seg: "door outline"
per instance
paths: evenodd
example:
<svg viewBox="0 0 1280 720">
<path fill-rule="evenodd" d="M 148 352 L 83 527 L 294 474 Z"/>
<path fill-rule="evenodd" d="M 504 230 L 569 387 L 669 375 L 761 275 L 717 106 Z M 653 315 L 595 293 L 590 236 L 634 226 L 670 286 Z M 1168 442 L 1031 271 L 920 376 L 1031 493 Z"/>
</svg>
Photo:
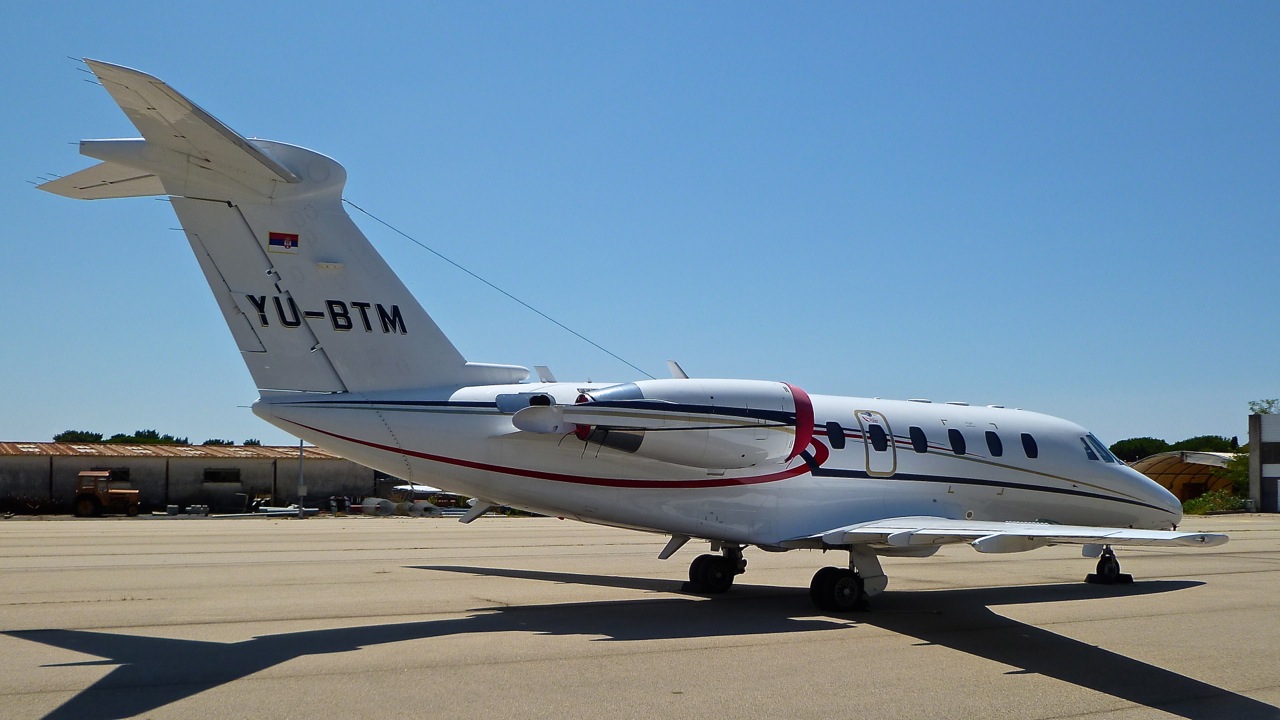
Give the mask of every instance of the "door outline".
<svg viewBox="0 0 1280 720">
<path fill-rule="evenodd" d="M 859 409 L 854 412 L 861 431 L 864 447 L 865 468 L 868 475 L 874 477 L 890 477 L 896 473 L 897 460 L 896 453 L 896 443 L 887 418 L 880 411 Z M 872 426 L 879 426 L 885 434 L 887 439 L 887 447 L 882 451 L 875 449 L 870 436 Z"/>
</svg>

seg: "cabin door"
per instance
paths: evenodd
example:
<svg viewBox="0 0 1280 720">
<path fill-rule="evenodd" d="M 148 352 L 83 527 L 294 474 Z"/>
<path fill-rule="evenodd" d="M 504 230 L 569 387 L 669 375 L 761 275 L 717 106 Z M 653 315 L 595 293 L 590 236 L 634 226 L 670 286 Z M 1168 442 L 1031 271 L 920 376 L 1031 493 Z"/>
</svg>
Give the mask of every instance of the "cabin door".
<svg viewBox="0 0 1280 720">
<path fill-rule="evenodd" d="M 889 423 L 881 412 L 870 410 L 858 410 L 856 414 L 864 442 L 867 473 L 874 477 L 890 477 L 896 472 L 896 449 Z"/>
</svg>

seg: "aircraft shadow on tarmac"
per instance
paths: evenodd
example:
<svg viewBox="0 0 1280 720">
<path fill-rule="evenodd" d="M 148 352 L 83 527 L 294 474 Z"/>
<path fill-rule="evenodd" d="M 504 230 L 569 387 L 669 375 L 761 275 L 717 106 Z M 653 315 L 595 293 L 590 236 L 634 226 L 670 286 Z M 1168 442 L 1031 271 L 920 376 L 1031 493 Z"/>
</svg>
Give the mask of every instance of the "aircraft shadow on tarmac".
<svg viewBox="0 0 1280 720">
<path fill-rule="evenodd" d="M 464 618 L 319 630 L 269 635 L 234 643 L 181 640 L 73 630 L 10 631 L 6 635 L 103 658 L 99 660 L 54 666 L 116 666 L 111 672 L 46 715 L 44 720 L 124 718 L 144 713 L 300 657 L 350 651 L 381 644 L 469 633 L 525 632 L 542 634 L 599 636 L 604 641 L 621 641 L 798 633 L 848 628 L 851 620 L 1019 668 L 1016 672 L 1036 673 L 1194 720 L 1229 717 L 1237 719 L 1280 718 L 1280 709 L 1200 681 L 997 615 L 989 606 L 1093 599 L 1116 594 L 1135 595 L 1173 591 L 1201 584 L 1181 581 L 1150 581 L 1118 589 L 1072 584 L 884 594 L 877 599 L 877 610 L 838 619 L 823 616 L 791 617 L 798 607 L 809 613 L 808 599 L 795 589 L 742 584 L 728 595 L 708 600 L 678 597 L 488 608 Z M 417 569 L 678 593 L 681 584 L 662 580 L 453 566 L 430 566 Z"/>
</svg>

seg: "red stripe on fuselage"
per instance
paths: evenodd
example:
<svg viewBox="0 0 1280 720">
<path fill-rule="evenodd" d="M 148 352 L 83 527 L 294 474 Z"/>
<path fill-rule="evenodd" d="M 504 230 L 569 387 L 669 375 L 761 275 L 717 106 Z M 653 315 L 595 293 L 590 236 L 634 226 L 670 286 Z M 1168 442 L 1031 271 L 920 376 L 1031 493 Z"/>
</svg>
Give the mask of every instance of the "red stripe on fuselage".
<svg viewBox="0 0 1280 720">
<path fill-rule="evenodd" d="M 794 385 L 784 383 L 791 391 L 795 407 L 795 437 L 792 450 L 786 459 L 788 462 L 792 460 L 808 447 L 813 437 L 815 416 L 812 402 L 806 391 Z"/>
<path fill-rule="evenodd" d="M 457 458 L 453 458 L 400 448 L 341 435 L 308 425 L 285 420 L 299 426 L 341 440 L 385 451 L 450 465 L 485 471 L 552 481 L 609 487 L 654 489 L 659 488 L 710 488 L 757 484 L 780 481 L 808 473 L 810 468 L 805 464 L 767 475 L 747 477 L 686 480 L 664 480 L 590 477 L 495 465 Z M 825 445 L 815 441 L 813 444 L 818 465 L 828 457 Z M 808 426 L 812 435 L 812 421 Z"/>
</svg>

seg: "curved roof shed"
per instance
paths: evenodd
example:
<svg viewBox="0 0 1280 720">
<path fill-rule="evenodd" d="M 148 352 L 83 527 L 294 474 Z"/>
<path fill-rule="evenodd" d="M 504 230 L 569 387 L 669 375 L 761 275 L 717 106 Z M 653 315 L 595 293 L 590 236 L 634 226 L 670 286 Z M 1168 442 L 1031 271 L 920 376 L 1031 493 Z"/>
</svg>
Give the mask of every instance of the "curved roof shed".
<svg viewBox="0 0 1280 720">
<path fill-rule="evenodd" d="M 1188 451 L 1174 451 L 1155 454 L 1134 462 L 1130 466 L 1159 483 L 1184 502 L 1211 491 L 1230 487 L 1230 481 L 1223 472 L 1227 464 L 1236 455 L 1231 453 Z"/>
</svg>

